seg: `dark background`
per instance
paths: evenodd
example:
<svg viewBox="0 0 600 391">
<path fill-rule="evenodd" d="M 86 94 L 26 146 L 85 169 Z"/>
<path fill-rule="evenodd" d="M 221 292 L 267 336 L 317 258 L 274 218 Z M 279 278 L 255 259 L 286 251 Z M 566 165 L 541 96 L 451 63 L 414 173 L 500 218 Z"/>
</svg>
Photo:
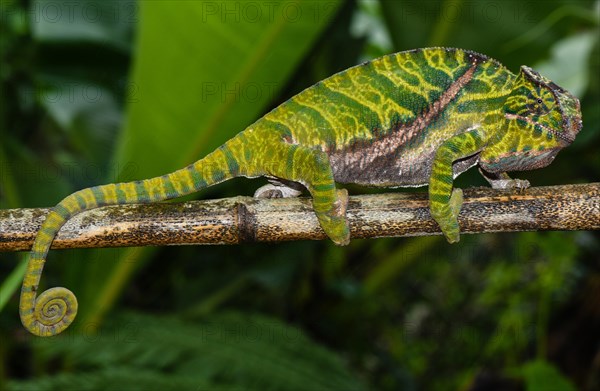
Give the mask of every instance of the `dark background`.
<svg viewBox="0 0 600 391">
<path fill-rule="evenodd" d="M 172 247 L 52 251 L 41 282 L 45 287 L 66 286 L 77 295 L 81 313 L 65 334 L 49 339 L 34 338 L 19 324 L 18 294 L 27 254 L 0 253 L 0 390 L 126 389 L 419 390 L 600 390 L 600 237 L 597 232 L 538 232 L 530 233 L 463 235 L 459 244 L 449 245 L 440 237 L 356 240 L 342 249 L 327 241 L 216 247 Z M 338 71 L 386 53 L 428 46 L 449 46 L 475 50 L 497 59 L 516 73 L 520 65 L 529 65 L 581 98 L 584 126 L 576 141 L 545 169 L 515 174 L 536 186 L 598 181 L 600 133 L 600 1 L 292 1 L 288 2 L 184 1 L 1 1 L 0 6 L 1 87 L 0 100 L 0 208 L 50 207 L 75 190 L 91 185 L 156 176 L 193 162 L 302 89 Z M 201 192 L 200 199 L 250 194 L 265 181 L 237 179 Z M 487 186 L 475 169 L 456 180 L 459 187 Z M 349 186 L 351 193 L 374 191 Z"/>
</svg>

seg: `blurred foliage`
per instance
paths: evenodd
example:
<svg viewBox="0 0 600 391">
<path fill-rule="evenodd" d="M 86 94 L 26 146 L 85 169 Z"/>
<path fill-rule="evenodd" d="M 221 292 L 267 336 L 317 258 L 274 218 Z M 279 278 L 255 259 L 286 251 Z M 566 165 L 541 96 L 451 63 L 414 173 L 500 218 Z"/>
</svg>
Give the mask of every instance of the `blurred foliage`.
<svg viewBox="0 0 600 391">
<path fill-rule="evenodd" d="M 10 382 L 7 390 L 44 390 L 67 389 L 87 390 L 116 389 L 161 390 L 169 389 L 200 390 L 262 389 L 303 390 L 331 389 L 360 390 L 365 389 L 335 355 L 312 342 L 298 329 L 286 325 L 275 319 L 262 316 L 236 313 L 222 313 L 202 322 L 186 322 L 176 318 L 131 314 L 123 314 L 113 319 L 100 330 L 88 330 L 86 334 L 67 335 L 35 342 L 46 360 L 51 361 L 69 355 L 73 363 L 70 373 L 23 382 Z M 94 345 L 94 354 L 90 354 L 90 346 Z"/>
<path fill-rule="evenodd" d="M 232 246 L 52 251 L 42 282 L 47 286 L 67 286 L 77 294 L 82 312 L 66 335 L 44 341 L 27 335 L 18 321 L 18 289 L 23 270 L 17 254 L 0 254 L 0 389 L 242 389 L 513 390 L 591 390 L 600 389 L 600 236 L 595 232 L 463 235 L 460 244 L 450 246 L 439 237 L 355 240 L 345 249 L 321 242 Z M 295 93 L 340 70 L 385 53 L 434 45 L 468 48 L 496 58 L 516 72 L 520 65 L 528 64 L 581 97 L 584 127 L 576 141 L 548 168 L 516 175 L 539 185 L 592 182 L 600 178 L 600 46 L 600 1 L 402 1 L 238 2 L 32 1 L 0 0 L 0 208 L 50 206 L 76 189 L 95 184 L 158 175 L 195 160 Z M 198 194 L 203 198 L 252 193 L 262 182 L 236 179 Z M 459 187 L 487 185 L 474 169 L 458 178 Z M 245 330 L 276 338 L 252 338 Z M 351 192 L 375 191 L 352 186 Z"/>
</svg>

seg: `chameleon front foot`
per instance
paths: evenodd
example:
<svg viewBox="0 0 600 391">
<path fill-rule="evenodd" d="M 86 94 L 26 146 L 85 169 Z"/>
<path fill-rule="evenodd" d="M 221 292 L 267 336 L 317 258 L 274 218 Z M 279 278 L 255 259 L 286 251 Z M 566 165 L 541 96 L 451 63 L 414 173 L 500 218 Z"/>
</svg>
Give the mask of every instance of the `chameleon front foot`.
<svg viewBox="0 0 600 391">
<path fill-rule="evenodd" d="M 514 179 L 510 178 L 508 174 L 504 173 L 492 174 L 487 172 L 480 168 L 479 170 L 482 175 L 490 184 L 493 189 L 500 190 L 516 190 L 522 194 L 526 189 L 530 187 L 530 183 L 528 180 L 518 179 Z"/>
<path fill-rule="evenodd" d="M 500 180 L 490 181 L 490 182 L 493 189 L 504 190 L 515 190 L 519 192 L 519 193 L 523 193 L 526 189 L 530 187 L 530 183 L 528 180 L 516 179 L 498 179 Z"/>
</svg>

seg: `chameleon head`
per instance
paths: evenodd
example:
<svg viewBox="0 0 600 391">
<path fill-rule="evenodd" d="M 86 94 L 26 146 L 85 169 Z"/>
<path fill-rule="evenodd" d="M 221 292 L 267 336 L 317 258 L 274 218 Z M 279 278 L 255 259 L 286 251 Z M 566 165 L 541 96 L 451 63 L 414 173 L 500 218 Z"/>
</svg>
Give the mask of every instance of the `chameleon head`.
<svg viewBox="0 0 600 391">
<path fill-rule="evenodd" d="M 578 99 L 565 90 L 527 66 L 522 66 L 504 106 L 504 124 L 506 132 L 502 132 L 502 137 L 490 148 L 494 151 L 489 155 L 489 159 L 483 159 L 483 168 L 492 172 L 499 172 L 529 170 L 544 167 L 551 163 L 559 151 L 573 142 L 582 125 L 580 104 Z"/>
</svg>

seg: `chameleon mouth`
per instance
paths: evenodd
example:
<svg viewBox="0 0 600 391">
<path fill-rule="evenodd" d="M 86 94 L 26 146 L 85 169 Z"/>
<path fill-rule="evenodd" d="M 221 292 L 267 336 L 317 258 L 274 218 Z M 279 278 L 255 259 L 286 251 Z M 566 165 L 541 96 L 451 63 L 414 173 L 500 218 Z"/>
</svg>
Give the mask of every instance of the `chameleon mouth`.
<svg viewBox="0 0 600 391">
<path fill-rule="evenodd" d="M 544 131 L 551 134 L 558 139 L 567 143 L 567 144 L 571 144 L 575 138 L 574 134 L 573 136 L 564 132 L 559 132 L 542 124 L 538 122 L 533 121 L 531 118 L 515 114 L 506 113 L 505 116 L 507 119 L 514 120 L 518 119 L 522 120 L 535 127 L 536 126 L 540 128 Z M 569 123 L 566 127 L 570 129 L 574 126 Z"/>
</svg>

